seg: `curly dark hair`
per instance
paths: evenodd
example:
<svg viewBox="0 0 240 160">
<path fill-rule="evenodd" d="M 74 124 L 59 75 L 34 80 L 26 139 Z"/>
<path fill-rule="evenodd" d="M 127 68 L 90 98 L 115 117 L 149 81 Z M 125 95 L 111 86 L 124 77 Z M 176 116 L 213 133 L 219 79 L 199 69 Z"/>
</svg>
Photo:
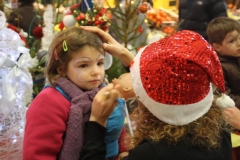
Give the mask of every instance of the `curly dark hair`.
<svg viewBox="0 0 240 160">
<path fill-rule="evenodd" d="M 161 121 L 157 118 L 140 102 L 138 106 L 131 115 L 131 119 L 135 122 L 137 128 L 134 133 L 134 135 L 131 139 L 130 148 L 135 148 L 139 144 L 145 139 L 150 139 L 155 142 L 163 140 L 167 140 L 171 144 L 176 144 L 182 139 L 186 136 L 190 134 L 191 136 L 190 143 L 196 146 L 205 148 L 210 150 L 213 148 L 218 148 L 220 145 L 221 137 L 220 133 L 224 130 L 230 132 L 228 127 L 223 118 L 222 110 L 213 103 L 212 106 L 208 112 L 203 116 L 196 120 L 186 125 L 181 126 L 177 126 L 171 125 Z"/>
</svg>

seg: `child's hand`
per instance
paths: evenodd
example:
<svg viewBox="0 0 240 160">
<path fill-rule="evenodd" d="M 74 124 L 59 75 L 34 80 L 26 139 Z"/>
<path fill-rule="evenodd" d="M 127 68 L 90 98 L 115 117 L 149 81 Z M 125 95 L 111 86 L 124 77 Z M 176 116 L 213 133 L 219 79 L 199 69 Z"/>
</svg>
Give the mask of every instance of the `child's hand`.
<svg viewBox="0 0 240 160">
<path fill-rule="evenodd" d="M 95 121 L 105 127 L 107 122 L 107 120 L 110 115 L 113 111 L 117 104 L 118 92 L 119 91 L 115 88 L 119 87 L 114 85 L 110 83 L 110 84 L 103 88 L 98 92 L 94 98 L 92 105 L 91 113 L 89 121 Z"/>
<path fill-rule="evenodd" d="M 123 152 L 119 154 L 117 158 L 117 160 L 121 160 L 130 153 L 128 152 Z"/>
<path fill-rule="evenodd" d="M 106 42 L 103 45 L 104 51 L 105 49 L 108 53 L 121 59 L 125 66 L 129 66 L 130 62 L 132 61 L 134 57 L 129 51 L 129 50 L 115 40 L 111 35 L 95 26 L 80 26 L 81 29 L 92 32 L 97 33 L 99 35 L 103 42 Z"/>
<path fill-rule="evenodd" d="M 224 110 L 225 118 L 226 121 L 232 126 L 238 129 L 240 129 L 240 110 L 236 107 L 232 107 L 234 108 L 228 108 Z"/>
</svg>

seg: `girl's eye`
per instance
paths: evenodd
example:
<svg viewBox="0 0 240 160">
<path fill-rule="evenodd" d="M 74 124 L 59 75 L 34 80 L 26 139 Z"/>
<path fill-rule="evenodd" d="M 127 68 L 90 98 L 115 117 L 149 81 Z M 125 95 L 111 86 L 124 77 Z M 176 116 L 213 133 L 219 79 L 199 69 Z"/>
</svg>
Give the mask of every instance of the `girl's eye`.
<svg viewBox="0 0 240 160">
<path fill-rule="evenodd" d="M 228 43 L 232 43 L 236 40 L 233 39 L 231 40 L 229 40 Z"/>
<path fill-rule="evenodd" d="M 83 64 L 78 67 L 83 68 L 85 68 L 89 66 L 87 64 Z"/>
<path fill-rule="evenodd" d="M 98 62 L 99 67 L 100 66 L 104 65 L 104 62 Z"/>
</svg>

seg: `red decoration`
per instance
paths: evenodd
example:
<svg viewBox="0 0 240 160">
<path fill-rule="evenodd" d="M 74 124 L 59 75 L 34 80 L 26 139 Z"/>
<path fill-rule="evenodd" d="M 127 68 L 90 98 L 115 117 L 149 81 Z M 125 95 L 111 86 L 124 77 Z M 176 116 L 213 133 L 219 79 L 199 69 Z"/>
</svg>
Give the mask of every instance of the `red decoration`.
<svg viewBox="0 0 240 160">
<path fill-rule="evenodd" d="M 141 25 L 138 29 L 138 32 L 141 33 L 143 32 L 143 29 Z"/>
<path fill-rule="evenodd" d="M 85 18 L 85 14 L 81 13 L 80 13 L 78 17 L 76 19 L 77 21 L 82 20 L 86 19 Z"/>
<path fill-rule="evenodd" d="M 138 8 L 141 13 L 146 13 L 148 9 L 148 8 L 147 4 L 143 4 Z"/>
<path fill-rule="evenodd" d="M 20 33 L 21 29 L 17 27 L 10 24 L 8 24 L 7 27 L 18 33 Z"/>
<path fill-rule="evenodd" d="M 62 21 L 59 25 L 59 29 L 62 30 L 63 30 L 64 26 L 65 27 L 63 22 Z"/>
<path fill-rule="evenodd" d="M 20 39 L 22 40 L 24 46 L 28 45 L 27 44 L 27 42 L 26 38 L 25 38 L 21 36 L 20 35 Z"/>
<path fill-rule="evenodd" d="M 42 28 L 43 27 L 39 26 L 35 28 L 34 28 L 33 32 L 33 36 L 37 39 L 41 39 L 43 36 Z"/>
<path fill-rule="evenodd" d="M 73 14 L 76 18 L 77 23 L 81 26 L 96 26 L 100 28 L 105 31 L 108 29 L 109 25 L 109 13 L 107 9 L 96 5 L 97 4 L 93 4 L 93 8 L 89 10 L 88 9 L 86 13 L 84 13 L 79 10 L 77 10 L 73 11 Z"/>
<path fill-rule="evenodd" d="M 10 24 L 7 24 L 7 27 L 12 30 L 19 34 L 20 38 L 23 43 L 22 42 L 23 46 L 26 46 L 27 44 L 26 36 L 27 38 L 28 34 L 27 33 L 22 30 L 22 29 L 17 27 Z"/>
<path fill-rule="evenodd" d="M 70 7 L 71 11 L 79 7 L 81 3 L 77 3 L 79 4 L 76 4 Z"/>
</svg>

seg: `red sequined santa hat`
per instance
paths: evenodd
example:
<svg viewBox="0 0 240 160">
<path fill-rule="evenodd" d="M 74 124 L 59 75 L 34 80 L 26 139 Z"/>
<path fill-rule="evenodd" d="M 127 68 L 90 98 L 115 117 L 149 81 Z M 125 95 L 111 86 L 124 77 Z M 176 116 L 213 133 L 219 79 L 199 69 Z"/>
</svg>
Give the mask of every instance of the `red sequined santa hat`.
<svg viewBox="0 0 240 160">
<path fill-rule="evenodd" d="M 191 31 L 184 30 L 151 44 L 141 49 L 134 59 L 131 65 L 130 70 L 133 81 L 133 87 L 136 95 L 148 110 L 159 119 L 166 123 L 174 125 L 184 125 L 190 123 L 204 115 L 210 109 L 213 100 L 212 83 L 220 89 L 224 94 L 225 92 L 224 80 L 221 65 L 216 53 L 209 43 L 202 38 L 199 34 Z M 222 97 L 217 100 L 219 106 L 223 108 L 232 107 L 236 104 L 227 95 L 223 94 Z"/>
</svg>

